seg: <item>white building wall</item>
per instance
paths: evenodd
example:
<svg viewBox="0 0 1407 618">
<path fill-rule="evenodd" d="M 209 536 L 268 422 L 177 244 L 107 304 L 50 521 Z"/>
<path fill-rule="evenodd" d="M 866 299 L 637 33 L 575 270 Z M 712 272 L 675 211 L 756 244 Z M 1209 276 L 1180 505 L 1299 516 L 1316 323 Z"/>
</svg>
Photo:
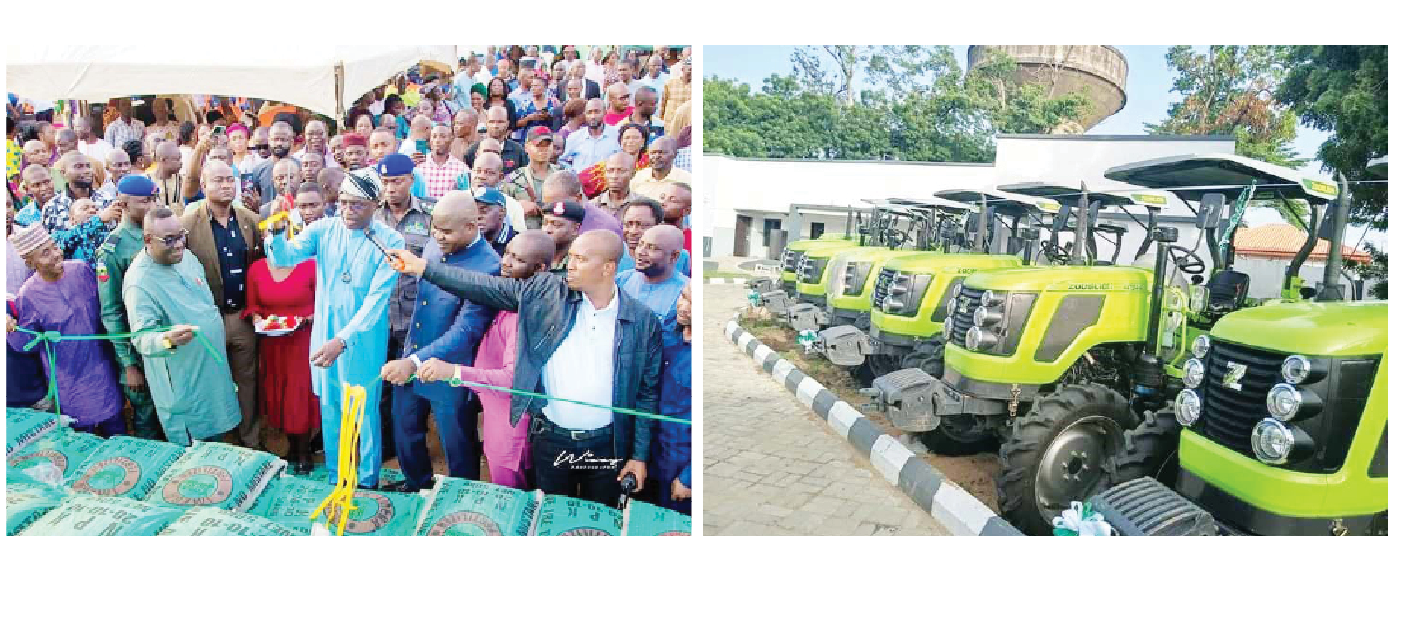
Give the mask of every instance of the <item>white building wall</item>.
<svg viewBox="0 0 1407 618">
<path fill-rule="evenodd" d="M 992 188 L 1000 184 L 1035 180 L 1076 185 L 1083 179 L 1093 190 L 1128 187 L 1102 178 L 1105 169 L 1134 161 L 1173 155 L 1234 152 L 1234 142 L 1228 138 L 1168 139 L 1144 136 L 997 136 L 997 158 L 994 164 L 963 164 L 855 161 L 807 161 L 736 159 L 718 155 L 703 155 L 696 173 L 694 227 L 711 240 L 711 255 L 731 255 L 738 212 L 753 216 L 748 253 L 754 257 L 766 256 L 762 240 L 763 218 L 781 218 L 785 230 L 788 211 L 793 204 L 869 207 L 860 200 L 879 198 L 926 198 L 939 189 L 964 188 Z M 827 231 L 843 231 L 844 216 L 805 213 L 800 219 L 799 235 L 806 235 L 811 221 L 825 221 Z M 1142 229 L 1131 223 L 1121 261 L 1130 259 L 1142 236 Z M 1170 215 L 1192 214 L 1178 204 L 1169 210 Z"/>
</svg>

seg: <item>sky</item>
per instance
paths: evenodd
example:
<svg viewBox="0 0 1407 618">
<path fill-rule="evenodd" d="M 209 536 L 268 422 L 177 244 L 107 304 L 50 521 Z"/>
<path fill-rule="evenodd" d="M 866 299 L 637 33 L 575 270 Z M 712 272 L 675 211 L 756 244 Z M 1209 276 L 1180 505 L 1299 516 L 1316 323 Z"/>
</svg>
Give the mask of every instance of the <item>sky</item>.
<svg viewBox="0 0 1407 618">
<path fill-rule="evenodd" d="M 1127 101 L 1124 108 L 1091 129 L 1088 134 L 1144 134 L 1144 123 L 1161 121 L 1166 116 L 1169 105 L 1176 100 L 1176 95 L 1170 91 L 1174 75 L 1165 62 L 1166 46 L 1117 46 L 1127 59 L 1129 70 L 1126 86 Z M 703 59 L 704 73 L 709 76 L 731 77 L 760 88 L 764 79 L 774 73 L 787 74 L 791 72 L 790 56 L 793 46 L 708 46 Z M 1294 146 L 1302 158 L 1312 158 L 1328 134 L 1303 125 L 1298 130 Z M 967 45 L 951 46 L 961 65 L 966 69 Z M 1311 170 L 1318 170 L 1319 164 L 1309 163 Z M 1207 46 L 1193 46 L 1205 52 Z"/>
<path fill-rule="evenodd" d="M 1170 91 L 1174 76 L 1167 66 L 1165 55 L 1168 46 L 1116 46 L 1126 57 L 1129 67 L 1125 88 L 1127 101 L 1123 109 L 1107 118 L 1091 129 L 1088 134 L 1145 134 L 1144 123 L 1157 122 L 1165 118 L 1170 104 L 1178 97 Z M 790 74 L 792 46 L 710 46 L 705 47 L 702 63 L 704 75 L 734 78 L 753 86 L 754 90 L 760 88 L 764 79 L 774 73 Z M 1301 158 L 1316 159 L 1317 150 L 1329 134 L 1301 124 L 1293 145 Z M 1246 213 L 1245 222 L 1251 226 L 1281 222 L 1280 217 L 1269 209 L 1252 209 Z M 951 46 L 960 64 L 966 70 L 967 45 Z M 1386 247 L 1386 235 L 1379 232 L 1369 232 L 1365 238 L 1381 247 Z M 1351 227 L 1345 241 L 1356 246 L 1363 232 Z M 1314 159 L 1304 166 L 1311 172 L 1322 172 L 1320 163 Z M 1193 46 L 1204 54 L 1208 46 Z"/>
</svg>

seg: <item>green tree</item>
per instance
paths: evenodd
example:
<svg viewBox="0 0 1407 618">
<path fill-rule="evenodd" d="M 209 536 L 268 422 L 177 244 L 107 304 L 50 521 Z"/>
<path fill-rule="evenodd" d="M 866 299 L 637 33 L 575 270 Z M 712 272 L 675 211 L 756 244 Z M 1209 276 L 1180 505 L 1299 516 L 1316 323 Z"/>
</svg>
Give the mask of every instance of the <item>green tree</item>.
<svg viewBox="0 0 1407 618">
<path fill-rule="evenodd" d="M 1306 163 L 1291 146 L 1296 136 L 1297 116 L 1288 104 L 1277 99 L 1275 93 L 1286 73 L 1287 53 L 1281 46 L 1240 46 L 1212 45 L 1206 54 L 1199 53 L 1190 46 L 1171 46 L 1166 55 L 1168 66 L 1175 74 L 1172 90 L 1182 97 L 1170 105 L 1167 118 L 1157 123 L 1146 123 L 1145 128 L 1151 134 L 1197 135 L 1234 135 L 1236 154 L 1296 169 Z M 1284 220 L 1301 229 L 1306 228 L 1308 208 L 1304 202 L 1290 200 L 1255 201 L 1251 206 L 1275 209 Z"/>
<path fill-rule="evenodd" d="M 1366 170 L 1369 160 L 1388 154 L 1388 46 L 1286 46 L 1283 51 L 1290 67 L 1276 96 L 1290 106 L 1308 125 L 1332 134 L 1319 148 L 1317 155 L 1326 168 L 1356 183 L 1352 188 L 1353 205 L 1350 214 L 1350 223 L 1380 230 L 1387 230 L 1387 183 L 1358 182 L 1376 180 Z M 1361 275 L 1381 280 L 1373 292 L 1381 298 L 1386 298 L 1387 253 L 1368 243 L 1364 248 L 1374 257 L 1368 265 L 1355 267 Z"/>
<path fill-rule="evenodd" d="M 793 70 L 791 76 L 769 76 L 758 93 L 734 81 L 711 77 L 704 80 L 704 150 L 742 156 L 978 162 L 994 159 L 993 135 L 998 132 L 1048 132 L 1079 117 L 1089 102 L 1082 94 L 1053 98 L 1039 87 L 1018 85 L 1015 62 L 1006 61 L 965 76 L 950 46 L 827 46 L 800 47 L 792 53 Z"/>
</svg>

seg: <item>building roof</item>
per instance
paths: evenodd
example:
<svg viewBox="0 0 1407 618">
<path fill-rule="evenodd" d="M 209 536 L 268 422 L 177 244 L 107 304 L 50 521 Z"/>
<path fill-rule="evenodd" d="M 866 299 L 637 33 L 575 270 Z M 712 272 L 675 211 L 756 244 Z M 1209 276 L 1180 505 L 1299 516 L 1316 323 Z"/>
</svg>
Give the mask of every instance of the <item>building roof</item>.
<svg viewBox="0 0 1407 618">
<path fill-rule="evenodd" d="M 1239 230 L 1235 237 L 1235 251 L 1238 256 L 1292 259 L 1304 243 L 1308 235 L 1291 224 L 1270 224 Z M 1340 249 L 1344 259 L 1357 262 L 1367 262 L 1370 258 L 1368 253 L 1345 246 Z M 1329 244 L 1327 240 L 1319 239 L 1311 253 L 1309 260 L 1323 261 L 1327 259 Z"/>
</svg>

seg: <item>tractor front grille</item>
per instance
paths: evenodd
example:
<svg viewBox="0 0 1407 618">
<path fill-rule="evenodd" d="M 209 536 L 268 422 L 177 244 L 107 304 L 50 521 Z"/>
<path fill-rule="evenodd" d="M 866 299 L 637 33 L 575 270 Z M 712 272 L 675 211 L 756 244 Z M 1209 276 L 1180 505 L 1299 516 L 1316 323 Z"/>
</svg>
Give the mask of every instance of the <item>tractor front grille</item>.
<svg viewBox="0 0 1407 618">
<path fill-rule="evenodd" d="M 947 317 L 951 326 L 951 340 L 958 345 L 963 345 L 967 331 L 973 326 L 975 309 L 980 306 L 980 300 L 984 290 L 962 286 L 957 297 L 957 306 L 955 311 Z"/>
<path fill-rule="evenodd" d="M 1223 446 L 1248 456 L 1255 457 L 1251 447 L 1251 434 L 1256 424 L 1269 416 L 1266 405 L 1267 394 L 1274 385 L 1281 381 L 1280 368 L 1287 355 L 1233 344 L 1222 341 L 1214 341 L 1206 358 L 1206 370 L 1203 386 L 1203 405 L 1200 418 L 1192 427 L 1193 431 Z M 1232 371 L 1232 363 L 1246 367 L 1237 380 Z"/>
<path fill-rule="evenodd" d="M 885 300 L 887 300 L 890 290 L 890 286 L 897 272 L 889 268 L 883 268 L 877 277 L 872 296 L 872 305 L 873 309 L 883 312 Z"/>
</svg>

